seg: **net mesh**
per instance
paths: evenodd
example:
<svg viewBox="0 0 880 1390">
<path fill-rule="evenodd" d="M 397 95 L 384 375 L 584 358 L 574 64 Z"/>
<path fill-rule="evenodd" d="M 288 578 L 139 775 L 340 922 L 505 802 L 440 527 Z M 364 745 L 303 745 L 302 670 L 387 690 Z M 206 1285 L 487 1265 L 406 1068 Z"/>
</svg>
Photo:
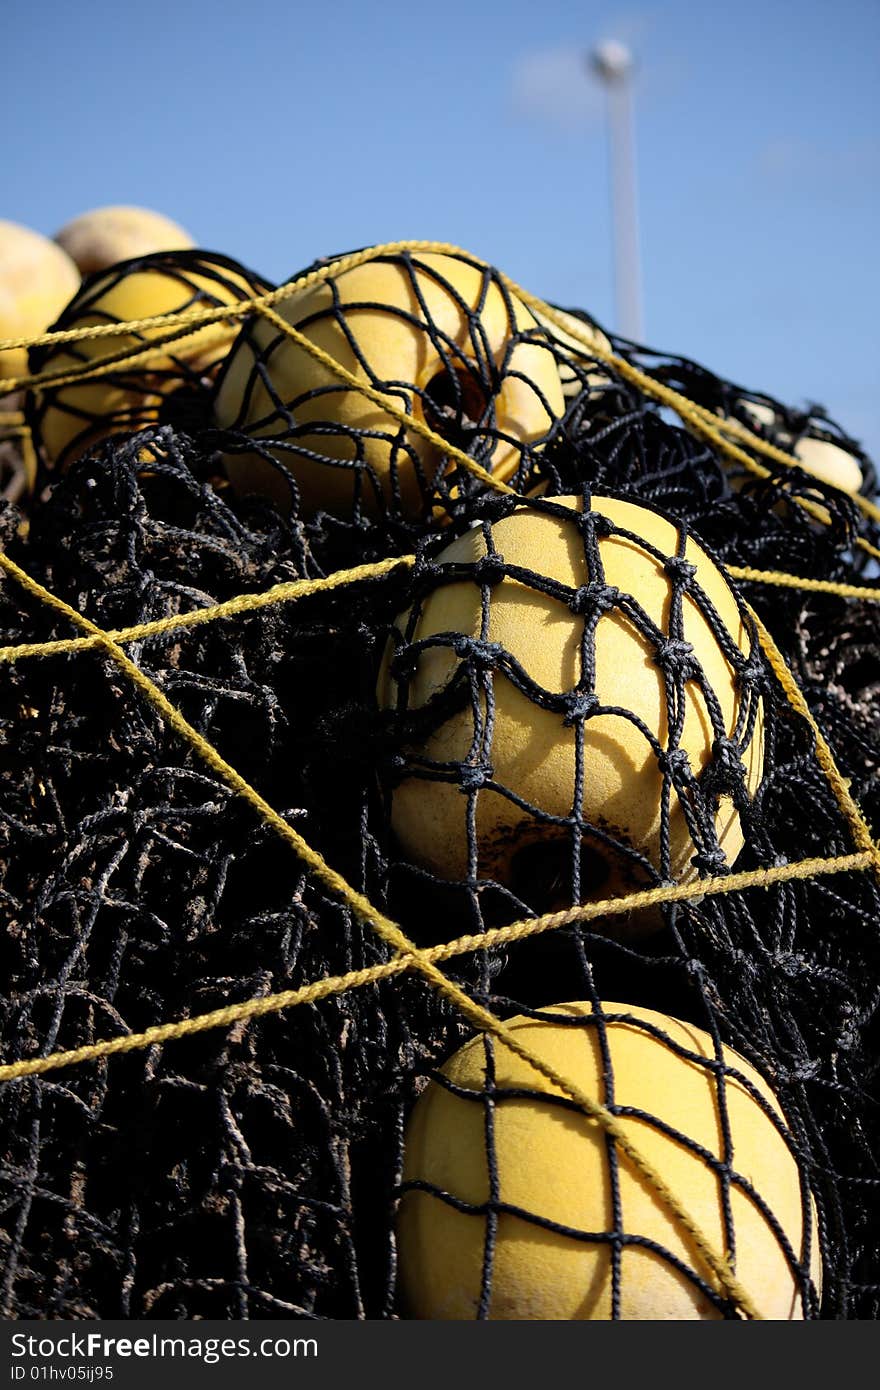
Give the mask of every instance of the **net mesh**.
<svg viewBox="0 0 880 1390">
<path fill-rule="evenodd" d="M 125 652 L 207 741 L 353 889 L 349 896 L 315 873 L 157 710 L 102 647 L 16 655 L 19 644 L 65 642 L 72 622 L 8 574 L 0 592 L 3 641 L 0 894 L 4 923 L 3 1061 L 48 1055 L 331 979 L 327 994 L 265 1016 L 2 1083 L 3 1311 L 9 1317 L 227 1317 L 382 1318 L 405 1316 L 394 1221 L 404 1182 L 405 1125 L 430 1076 L 473 1032 L 480 1009 L 503 1021 L 569 1000 L 589 1000 L 601 1035 L 604 1000 L 657 1011 L 706 1030 L 716 1050 L 710 1078 L 721 1116 L 730 1073 L 717 1061 L 726 1045 L 765 1076 L 785 1118 L 780 1128 L 799 1175 L 804 1213 L 814 1201 L 824 1273 L 820 1292 L 811 1279 L 811 1246 L 767 1216 L 807 1317 L 876 1318 L 880 1304 L 876 1005 L 880 940 L 877 879 L 866 862 L 798 877 L 787 868 L 865 850 L 821 756 L 817 733 L 768 657 L 752 614 L 768 629 L 868 824 L 878 823 L 878 608 L 868 595 L 878 537 L 870 461 L 816 406 L 800 414 L 685 362 L 600 334 L 580 352 L 551 319 L 528 322 L 500 274 L 465 257 L 481 288 L 468 302 L 446 281 L 458 315 L 453 332 L 419 309 L 418 330 L 447 361 L 425 411 L 423 384 L 367 373 L 384 421 L 333 426 L 333 448 L 314 447 L 320 428 L 277 389 L 285 330 L 256 310 L 232 351 L 275 384 L 276 418 L 161 422 L 94 444 L 32 504 L 26 531 L 14 506 L 3 503 L 5 556 L 107 633 L 307 580 L 320 581 L 308 595 L 124 640 Z M 633 866 L 634 847 L 582 812 L 585 754 L 596 705 L 595 630 L 623 611 L 649 644 L 664 681 L 668 734 L 644 738 L 663 788 L 657 851 L 640 855 L 630 887 L 661 890 L 648 936 L 616 929 L 613 909 L 589 916 L 603 892 L 592 849 L 610 844 Z M 480 860 L 479 804 L 517 791 L 493 780 L 491 710 L 502 681 L 566 729 L 578 771 L 562 813 L 525 803 L 521 819 L 556 832 L 504 882 Z M 560 609 L 588 635 L 570 689 L 547 691 L 490 635 L 492 605 L 512 578 Z M 672 548 L 634 540 L 666 572 L 674 596 L 660 631 L 627 592 L 608 593 L 601 556 L 621 525 L 603 518 L 603 496 L 658 509 L 675 520 Z M 582 499 L 580 582 L 568 586 L 510 565 L 493 539 L 517 506 L 552 519 L 562 494 Z M 404 851 L 393 825 L 394 796 L 403 781 L 461 787 L 464 870 L 442 875 Z M 414 709 L 406 693 L 424 657 L 414 627 L 431 595 L 455 582 L 471 587 L 485 620 L 480 631 L 437 641 L 456 672 L 435 700 Z M 563 408 L 531 439 L 516 438 L 499 417 L 514 347 L 531 345 L 563 367 Z M 867 588 L 863 599 L 733 578 L 745 641 L 727 638 L 684 559 L 688 536 L 734 574 L 746 567 Z M 760 450 L 805 428 L 844 445 L 863 467 L 863 499 L 853 498 Z M 681 392 L 715 419 L 748 421 L 739 400 L 769 402 L 782 424 L 740 446 L 758 469 L 738 467 L 697 416 L 682 423 L 651 385 Z M 714 631 L 738 683 L 739 713 L 732 727 L 713 717 L 713 690 L 685 644 L 684 595 Z M 495 1184 L 470 1214 L 483 1252 L 473 1314 L 490 1317 L 505 1178 L 488 1124 L 485 1168 Z M 652 1237 L 630 1226 L 623 1201 L 604 1230 L 567 1232 L 581 1246 L 610 1251 L 611 1317 L 625 1304 L 626 1248 Z M 724 1317 L 750 1312 L 700 1254 L 657 1243 L 659 1255 Z M 326 510 L 285 482 L 305 440 L 313 467 L 347 475 L 343 504 Z M 709 1156 L 721 1196 L 717 1251 L 737 1249 L 731 1191 L 744 1189 L 733 1139 Z M 677 756 L 681 708 L 700 688 L 715 745 L 701 769 Z M 451 716 L 471 719 L 469 748 L 438 766 L 423 750 Z M 231 480 L 233 458 L 257 458 L 285 485 L 268 499 Z M 380 922 L 390 920 L 443 971 L 449 991 L 404 961 Z M 416 249 L 381 253 L 411 287 L 446 276 Z M 504 349 L 480 354 L 481 308 L 493 288 L 505 309 Z M 717 807 L 734 799 L 745 844 L 733 865 L 718 838 Z M 320 582 L 359 566 L 414 554 L 415 561 L 334 589 Z M 676 806 L 686 807 L 689 868 L 673 866 L 668 827 Z M 632 1161 L 606 1128 L 605 1172 L 612 1191 Z M 742 777 L 761 709 L 763 775 L 756 791 Z M 442 551 L 479 536 L 488 558 L 450 563 Z M 395 696 L 383 709 L 375 683 L 391 643 Z M 488 1114 L 503 1107 L 489 1069 L 476 1101 Z M 466 469 L 462 454 L 507 484 L 511 498 Z M 614 1116 L 613 1053 L 598 1101 Z M 351 311 L 334 295 L 333 324 L 350 331 Z M 662 901 L 669 879 L 685 883 L 685 895 Z M 331 276 L 333 257 L 297 278 Z M 281 292 L 276 316 L 298 328 Z M 539 1076 L 519 1089 L 547 1098 Z M 447 430 L 450 450 L 426 453 Z"/>
</svg>

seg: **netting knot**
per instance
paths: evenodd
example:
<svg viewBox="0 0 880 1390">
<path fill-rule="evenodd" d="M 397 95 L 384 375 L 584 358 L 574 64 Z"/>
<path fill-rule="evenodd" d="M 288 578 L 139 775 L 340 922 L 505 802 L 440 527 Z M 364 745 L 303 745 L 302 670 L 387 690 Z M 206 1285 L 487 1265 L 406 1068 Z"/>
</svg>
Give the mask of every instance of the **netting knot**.
<svg viewBox="0 0 880 1390">
<path fill-rule="evenodd" d="M 573 691 L 565 696 L 565 704 L 564 725 L 571 726 L 579 720 L 591 717 L 596 711 L 600 704 L 597 694 L 592 691 Z"/>
<path fill-rule="evenodd" d="M 435 561 L 418 556 L 413 570 L 412 583 L 414 589 L 418 591 L 430 591 L 437 587 L 443 575 L 443 568 Z"/>
<path fill-rule="evenodd" d="M 674 786 L 679 787 L 693 781 L 693 775 L 687 751 L 683 748 L 678 747 L 673 749 L 661 751 L 657 756 L 657 760 L 660 771 L 669 777 Z"/>
<path fill-rule="evenodd" d="M 616 607 L 620 598 L 619 588 L 594 581 L 576 589 L 568 600 L 569 611 L 578 616 L 600 616 Z"/>
<path fill-rule="evenodd" d="M 685 681 L 692 679 L 696 676 L 698 669 L 691 643 L 681 639 L 669 638 L 657 644 L 654 655 L 656 663 L 661 666 L 667 679 L 678 676 Z"/>
<path fill-rule="evenodd" d="M 697 571 L 696 566 L 682 557 L 677 556 L 667 559 L 663 567 L 667 575 L 682 586 L 687 587 Z"/>
<path fill-rule="evenodd" d="M 457 634 L 452 641 L 452 650 L 459 659 L 468 660 L 477 668 L 483 670 L 491 670 L 496 668 L 504 654 L 504 649 L 501 644 L 467 636 L 462 634 Z"/>
<path fill-rule="evenodd" d="M 473 575 L 475 581 L 479 584 L 494 587 L 505 578 L 506 570 L 504 558 L 501 554 L 495 552 L 484 555 L 474 566 Z"/>
<path fill-rule="evenodd" d="M 603 514 L 591 510 L 576 514 L 579 527 L 583 535 L 588 538 L 592 536 L 606 537 L 614 534 L 616 528 L 611 520 Z"/>
<path fill-rule="evenodd" d="M 774 964 L 777 969 L 788 978 L 794 980 L 811 973 L 810 968 L 801 956 L 794 952 L 781 952 L 776 955 Z"/>
<path fill-rule="evenodd" d="M 740 688 L 745 691 L 752 689 L 757 693 L 763 693 L 767 687 L 767 674 L 764 665 L 753 651 L 748 659 L 737 674 L 737 682 Z"/>
<path fill-rule="evenodd" d="M 416 677 L 419 661 L 419 652 L 415 645 L 408 643 L 398 648 L 390 660 L 389 669 L 392 678 L 400 684 L 408 684 Z"/>
<path fill-rule="evenodd" d="M 476 764 L 461 764 L 459 771 L 459 788 L 464 792 L 480 789 L 492 780 L 494 773 L 493 767 L 487 763 L 480 763 Z"/>
<path fill-rule="evenodd" d="M 715 738 L 712 748 L 712 764 L 718 775 L 723 777 L 726 783 L 742 782 L 745 776 L 745 768 L 738 744 L 732 739 L 724 734 Z"/>
<path fill-rule="evenodd" d="M 700 875 L 714 877 L 722 875 L 729 869 L 727 857 L 723 849 L 718 845 L 705 848 L 691 858 L 691 862 Z"/>
</svg>

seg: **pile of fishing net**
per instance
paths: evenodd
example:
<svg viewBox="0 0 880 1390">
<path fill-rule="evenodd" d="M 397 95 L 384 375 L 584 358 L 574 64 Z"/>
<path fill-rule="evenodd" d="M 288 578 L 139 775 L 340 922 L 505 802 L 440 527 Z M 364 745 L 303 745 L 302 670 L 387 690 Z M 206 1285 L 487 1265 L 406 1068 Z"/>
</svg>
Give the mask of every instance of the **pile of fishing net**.
<svg viewBox="0 0 880 1390">
<path fill-rule="evenodd" d="M 27 497 L 3 504 L 0 603 L 0 910 L 4 922 L 0 1162 L 3 1315 L 20 1318 L 876 1317 L 880 1308 L 878 1053 L 880 780 L 876 474 L 864 451 L 815 405 L 799 411 L 683 360 L 608 335 L 583 312 L 543 304 L 467 254 L 412 244 L 325 259 L 279 288 L 226 258 L 192 250 L 142 258 L 88 278 L 47 341 L 31 347 L 25 418 L 33 455 Z"/>
</svg>

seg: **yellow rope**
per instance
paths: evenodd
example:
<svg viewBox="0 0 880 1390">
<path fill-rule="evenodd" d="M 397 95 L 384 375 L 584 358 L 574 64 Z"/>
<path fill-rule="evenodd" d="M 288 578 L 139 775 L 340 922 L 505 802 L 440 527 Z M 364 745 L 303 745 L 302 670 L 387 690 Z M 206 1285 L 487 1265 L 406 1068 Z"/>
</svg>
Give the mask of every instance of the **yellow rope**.
<svg viewBox="0 0 880 1390">
<path fill-rule="evenodd" d="M 463 255 L 476 262 L 480 260 L 450 244 L 427 241 L 404 240 L 351 253 L 283 285 L 271 292 L 224 306 L 175 311 L 117 323 L 44 333 L 39 336 L 0 340 L 0 353 L 11 349 L 61 345 L 66 343 L 90 341 L 145 332 L 155 329 L 191 326 L 193 331 L 208 324 L 232 318 L 242 318 L 261 308 L 268 308 L 329 278 L 346 272 L 380 255 L 393 255 L 408 251 L 424 251 L 438 254 Z M 34 377 L 0 379 L 0 396 L 24 386 L 45 383 L 42 375 Z M 156 351 L 155 341 L 149 350 Z"/>
<path fill-rule="evenodd" d="M 365 248 L 319 268 L 266 294 L 214 309 L 192 309 L 113 324 L 47 333 L 36 337 L 0 340 L 0 350 L 107 338 L 157 328 L 191 325 L 192 332 L 208 324 L 267 310 L 292 295 L 377 257 L 415 251 L 465 257 L 489 269 L 488 263 L 452 244 L 431 241 L 406 240 Z M 499 270 L 498 280 L 547 320 L 576 339 L 581 337 L 586 355 L 605 362 L 648 395 L 674 409 L 686 426 L 758 476 L 767 477 L 770 472 L 725 436 L 742 439 L 750 448 L 792 468 L 800 463 L 796 457 L 757 437 L 739 422 L 719 417 L 641 371 L 593 338 L 587 325 L 547 304 Z M 69 384 L 83 376 L 99 376 L 112 372 L 121 360 L 132 366 L 163 350 L 164 339 L 136 353 L 100 361 L 61 375 L 49 372 L 33 376 L 0 380 L 0 395 L 22 387 Z M 446 451 L 488 484 L 500 491 L 510 490 L 441 440 Z M 827 516 L 820 505 L 800 496 L 791 499 L 817 520 L 827 525 Z M 880 507 L 857 494 L 852 498 L 865 515 L 880 522 Z M 854 543 L 875 558 L 880 558 L 880 550 L 861 536 Z M 332 357 L 320 358 L 318 349 L 313 354 L 339 375 L 345 371 Z M 398 414 L 393 406 L 389 412 L 423 434 L 418 422 Z M 372 389 L 352 377 L 349 384 L 368 395 Z M 289 330 L 286 321 L 275 315 L 273 321 Z M 424 436 L 436 443 L 440 438 L 431 431 Z M 389 409 L 386 396 L 376 398 Z"/>
<path fill-rule="evenodd" d="M 674 409 L 688 428 L 759 477 L 767 477 L 771 473 L 724 435 L 746 441 L 750 448 L 790 467 L 798 466 L 800 460 L 758 437 L 735 420 L 723 419 L 647 375 L 591 337 L 589 327 L 544 302 L 499 271 L 499 280 L 526 304 L 536 309 L 544 318 L 576 339 L 581 336 L 586 355 L 605 362 L 648 395 Z M 408 251 L 465 256 L 489 269 L 487 263 L 449 243 L 406 240 L 363 249 L 323 266 L 267 294 L 215 309 L 194 309 L 113 324 L 0 341 L 0 350 L 108 338 L 155 328 L 191 325 L 193 332 L 210 323 L 242 317 L 255 311 L 265 312 L 288 297 L 375 258 Z M 129 366 L 142 363 L 161 351 L 169 339 L 163 339 L 136 353 L 129 352 L 62 374 L 47 372 L 32 377 L 0 379 L 0 395 L 22 387 L 71 384 L 80 378 L 107 375 L 123 360 Z M 441 444 L 446 452 L 491 487 L 506 493 L 509 489 L 431 431 L 397 411 L 380 393 L 376 398 L 389 412 L 425 437 Z M 795 497 L 791 500 L 822 524 L 828 525 L 827 511 L 807 498 Z M 858 494 L 853 500 L 866 516 L 880 522 L 880 507 Z M 880 549 L 859 536 L 854 544 L 875 559 L 880 559 Z M 329 355 L 324 363 L 339 375 L 345 371 Z M 372 389 L 352 378 L 349 384 L 369 395 Z M 274 320 L 288 331 L 286 321 L 275 315 Z M 310 352 L 315 346 L 302 341 Z M 322 360 L 317 349 L 312 354 Z"/>
<path fill-rule="evenodd" d="M 872 864 L 873 855 L 866 851 L 829 859 L 813 858 L 788 864 L 644 890 L 618 898 L 583 904 L 569 909 L 522 920 L 477 934 L 468 934 L 425 949 L 423 953 L 433 963 L 462 955 L 514 944 L 533 936 L 598 918 L 613 917 L 666 903 L 681 902 L 756 888 L 767 889 L 778 883 L 864 870 Z M 411 969 L 413 962 L 407 954 L 398 954 L 394 959 L 339 976 L 329 976 L 302 987 L 253 998 L 175 1022 L 155 1025 L 141 1032 L 107 1039 L 82 1047 L 0 1065 L 0 1083 L 137 1050 L 268 1015 L 376 983 Z"/>
<path fill-rule="evenodd" d="M 113 634 L 103 631 L 26 574 L 11 558 L 0 552 L 0 565 L 27 590 L 89 632 L 88 646 L 102 648 L 120 665 L 176 731 L 184 736 L 214 768 L 263 814 L 269 811 L 303 858 L 307 846 L 292 828 L 287 825 L 185 720 L 176 708 L 123 652 Z M 874 842 L 869 828 L 849 791 L 849 783 L 840 774 L 830 750 L 781 654 L 758 616 L 750 609 L 765 654 L 791 705 L 807 723 L 815 739 L 817 757 L 859 848 L 869 853 L 876 867 L 880 870 L 880 848 Z M 121 631 L 127 641 L 133 633 L 166 631 L 185 622 L 206 622 L 292 597 L 298 597 L 386 573 L 399 566 L 413 563 L 413 557 L 402 557 L 342 572 L 319 580 L 293 581 L 259 595 L 243 595 L 210 608 Z M 0 648 L 0 659 L 14 660 L 18 655 L 71 649 L 69 641 L 46 644 L 28 644 L 22 647 Z M 310 866 L 332 874 L 319 855 Z M 327 884 L 334 892 L 338 886 L 327 880 Z M 364 898 L 368 918 L 372 909 Z"/>
<path fill-rule="evenodd" d="M 0 563 L 24 588 L 88 632 L 146 696 L 171 727 L 189 742 L 198 755 L 284 837 L 311 872 L 397 951 L 405 965 L 414 967 L 480 1030 L 490 1032 L 576 1102 L 588 1116 L 597 1120 L 649 1181 L 694 1240 L 695 1246 L 720 1282 L 750 1316 L 758 1316 L 723 1256 L 719 1256 L 661 1177 L 644 1158 L 609 1111 L 534 1055 L 502 1022 L 473 1001 L 436 967 L 430 955 L 416 948 L 396 924 L 381 913 L 332 869 L 214 749 L 105 633 L 26 574 L 8 556 L 0 555 Z M 762 644 L 791 704 L 806 718 L 814 733 L 819 759 L 863 854 L 843 857 L 844 866 L 880 865 L 880 854 L 799 691 L 764 627 L 756 620 Z M 773 870 L 723 878 L 716 891 L 729 892 L 736 886 L 768 886 Z M 593 904 L 550 916 L 553 925 L 606 912 L 608 905 Z M 828 861 L 819 860 L 786 867 L 793 878 L 831 871 Z M 634 898 L 646 903 L 661 900 L 670 890 L 657 889 L 619 901 L 616 912 L 630 910 Z M 133 1044 L 127 1039 L 114 1040 L 112 1050 L 128 1050 Z M 696 895 L 705 895 L 706 884 L 682 885 Z M 537 924 L 528 921 L 511 929 L 534 933 Z M 226 1009 L 211 1016 L 218 1021 L 233 1018 Z M 485 938 L 476 938 L 475 949 L 486 944 Z"/>
<path fill-rule="evenodd" d="M 490 270 L 488 263 L 453 244 L 426 240 L 403 240 L 365 248 L 322 266 L 263 295 L 212 308 L 194 308 L 115 323 L 0 340 L 0 351 L 38 346 L 52 346 L 140 333 L 151 329 L 190 326 L 193 333 L 203 326 L 265 310 L 332 277 L 339 276 L 370 260 L 409 251 L 465 257 Z M 501 282 L 528 306 L 536 308 L 551 324 L 582 340 L 585 355 L 607 362 L 650 395 L 673 407 L 682 418 L 702 422 L 702 432 L 729 434 L 748 443 L 750 448 L 788 466 L 799 466 L 799 459 L 755 435 L 738 421 L 719 416 L 660 383 L 608 349 L 577 318 L 559 311 L 500 271 L 495 272 Z M 47 383 L 43 375 L 33 377 L 0 379 L 0 395 L 27 385 Z M 719 445 L 747 467 L 756 468 L 754 460 L 722 439 Z M 880 519 L 880 508 L 858 496 L 856 500 L 874 519 Z M 155 352 L 163 345 L 155 340 L 146 351 Z M 338 370 L 335 360 L 328 356 L 327 364 Z M 363 383 L 351 381 L 361 389 Z"/>
<path fill-rule="evenodd" d="M 717 448 L 758 476 L 769 477 L 771 471 L 758 464 L 748 453 L 724 437 L 729 434 L 748 443 L 749 447 L 789 467 L 801 467 L 801 460 L 760 438 L 737 421 L 720 417 L 671 388 L 659 382 L 591 337 L 589 326 L 575 321 L 517 284 L 502 272 L 498 272 L 500 280 L 529 306 L 538 308 L 542 315 L 557 327 L 574 337 L 582 339 L 585 356 L 604 361 L 647 395 L 672 408 L 693 433 L 707 439 Z M 867 516 L 874 520 L 880 520 L 880 510 L 875 503 L 857 494 L 846 493 Z M 821 509 L 807 499 L 793 498 L 801 505 L 821 520 Z"/>
<path fill-rule="evenodd" d="M 217 604 L 122 629 L 106 631 L 102 636 L 118 644 L 143 640 L 183 629 L 249 613 L 277 603 L 291 602 L 318 592 L 325 592 L 348 585 L 384 576 L 398 569 L 411 568 L 416 557 L 407 555 L 339 571 L 321 579 L 289 581 L 257 594 L 245 594 Z M 104 644 L 101 636 L 82 637 L 0 647 L 0 661 L 12 663 L 26 657 L 47 656 L 96 649 Z"/>
<path fill-rule="evenodd" d="M 769 664 L 794 710 L 803 718 L 810 728 L 815 740 L 817 760 L 834 792 L 839 806 L 850 828 L 855 844 L 870 855 L 875 873 L 880 877 L 880 845 L 875 843 L 871 831 L 849 789 L 850 785 L 837 768 L 833 755 L 811 712 L 801 691 L 767 629 L 751 608 L 751 615 L 755 623 L 761 645 Z"/>
<path fill-rule="evenodd" d="M 396 569 L 411 568 L 416 558 L 412 554 L 336 572 L 324 578 L 313 580 L 288 581 L 256 594 L 244 594 L 213 605 L 124 628 L 107 630 L 105 635 L 119 644 L 146 640 L 199 625 L 246 614 L 277 603 L 291 602 L 309 595 L 384 576 Z M 815 580 L 782 572 L 764 571 L 749 567 L 725 566 L 727 573 L 735 579 L 876 602 L 880 600 L 880 588 L 831 581 Z M 26 658 L 52 656 L 92 650 L 102 645 L 97 635 L 0 647 L 0 662 L 13 663 Z"/>
<path fill-rule="evenodd" d="M 842 597 L 862 599 L 872 602 L 880 601 L 880 588 L 850 584 L 841 582 L 812 579 L 783 572 L 763 571 L 750 567 L 728 566 L 725 571 L 732 577 L 739 580 L 762 584 L 789 587 L 809 592 L 819 592 Z"/>
<path fill-rule="evenodd" d="M 707 409 L 692 402 L 694 410 L 715 424 L 725 433 L 741 441 L 769 458 L 786 466 L 804 466 L 803 462 L 794 454 L 789 453 L 756 435 L 738 421 L 728 417 L 719 417 Z M 875 502 L 868 498 L 847 493 L 853 497 L 866 516 L 875 521 L 880 521 L 880 509 Z M 750 471 L 763 477 L 771 475 L 769 470 L 763 469 L 750 460 Z M 828 486 L 836 486 L 830 482 Z"/>
<path fill-rule="evenodd" d="M 175 331 L 153 339 L 146 346 L 135 345 L 121 349 L 117 352 L 60 371 L 49 368 L 39 373 L 17 379 L 20 390 L 38 386 L 44 388 L 56 388 L 76 383 L 83 380 L 90 381 L 118 372 L 121 368 L 128 369 L 146 365 L 153 357 L 166 357 L 166 349 L 173 344 L 177 344 L 194 335 L 203 332 L 204 328 L 192 328 L 185 332 Z M 127 321 L 121 325 L 127 333 L 131 332 L 131 325 Z M 0 380 L 0 391 L 6 384 Z"/>
</svg>

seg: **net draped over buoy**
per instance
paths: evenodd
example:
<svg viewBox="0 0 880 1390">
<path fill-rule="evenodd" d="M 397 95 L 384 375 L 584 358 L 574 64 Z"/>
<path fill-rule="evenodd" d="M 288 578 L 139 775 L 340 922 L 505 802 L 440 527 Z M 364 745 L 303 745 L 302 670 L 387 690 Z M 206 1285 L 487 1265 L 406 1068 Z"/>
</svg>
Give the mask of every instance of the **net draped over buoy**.
<svg viewBox="0 0 880 1390">
<path fill-rule="evenodd" d="M 784 1270 L 787 1317 L 876 1318 L 878 1303 L 878 855 L 869 827 L 880 823 L 876 472 L 859 444 L 812 405 L 805 420 L 755 387 L 614 336 L 573 305 L 560 312 L 457 248 L 407 243 L 317 262 L 279 288 L 247 271 L 229 299 L 203 286 L 138 321 L 110 316 L 31 344 L 28 409 L 41 484 L 28 504 L 1 503 L 0 898 L 5 925 L 0 1073 L 3 1311 L 9 1317 L 365 1319 L 425 1315 L 401 1280 L 401 1219 L 423 1183 L 430 1210 L 468 1224 L 465 1317 L 512 1316 L 510 1231 L 582 1263 L 585 1246 L 607 1252 L 600 1317 L 641 1317 L 627 1273 L 647 1259 L 704 1317 L 778 1316 L 749 1263 L 750 1229 Z M 586 1134 L 604 1195 L 599 1228 L 531 1203 L 526 1146 L 512 1187 L 507 1118 L 535 1099 L 568 1134 Z M 390 315 L 446 363 L 425 381 L 381 367 L 359 346 L 343 278 L 375 263 L 416 298 Z M 603 1010 L 677 1056 L 689 1052 L 706 1113 L 696 1129 L 615 1083 L 617 1023 L 602 1024 Z M 407 1152 L 414 1117 L 437 1088 L 465 1109 L 476 1187 Z M 533 1030 L 573 1002 L 594 1021 L 573 1023 L 602 1053 L 594 1079 L 541 1052 Z M 862 484 L 849 491 L 810 471 L 794 446 L 811 436 L 855 460 Z M 778 1140 L 784 1191 L 751 1166 L 739 1102 Z M 50 402 L 76 418 L 79 441 L 54 468 L 38 425 Z M 504 380 L 536 360 L 550 377 L 519 382 L 541 417 L 523 429 L 505 413 Z M 132 393 L 109 431 L 74 394 L 107 380 Z M 220 358 L 188 364 L 183 347 L 216 323 L 226 336 Z M 685 1137 L 695 1182 L 664 1160 L 664 1123 Z M 444 1069 L 463 1047 L 481 1060 L 468 1098 Z M 176 413 L 157 383 L 171 361 L 195 408 Z M 182 250 L 158 259 L 210 277 L 209 253 Z M 663 1218 L 655 1250 L 631 1193 Z M 449 1250 L 439 1215 L 419 1253 Z M 748 399 L 774 410 L 766 429 L 749 428 Z M 502 307 L 498 342 L 481 314 L 490 301 Z M 465 288 L 446 277 L 446 256 L 469 270 Z"/>
</svg>

